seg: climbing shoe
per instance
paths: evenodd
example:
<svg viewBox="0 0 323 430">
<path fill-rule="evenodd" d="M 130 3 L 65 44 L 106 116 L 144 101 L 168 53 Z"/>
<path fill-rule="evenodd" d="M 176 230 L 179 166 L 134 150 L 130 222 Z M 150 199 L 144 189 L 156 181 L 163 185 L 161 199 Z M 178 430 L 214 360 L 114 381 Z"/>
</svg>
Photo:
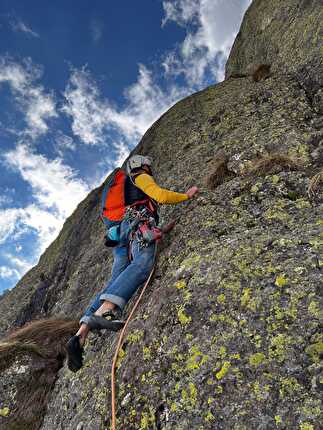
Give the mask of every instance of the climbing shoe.
<svg viewBox="0 0 323 430">
<path fill-rule="evenodd" d="M 91 316 L 88 321 L 87 324 L 91 331 L 92 330 L 100 330 L 105 329 L 113 331 L 118 331 L 123 328 L 125 322 L 119 319 L 115 312 L 111 311 L 106 311 L 102 316 L 94 315 Z"/>
<path fill-rule="evenodd" d="M 67 363 L 68 367 L 72 372 L 76 372 L 82 367 L 83 363 L 83 356 L 82 356 L 84 351 L 82 347 L 80 345 L 80 340 L 79 336 L 76 335 L 69 339 L 69 340 L 66 345 L 67 347 L 67 355 L 68 359 Z"/>
</svg>

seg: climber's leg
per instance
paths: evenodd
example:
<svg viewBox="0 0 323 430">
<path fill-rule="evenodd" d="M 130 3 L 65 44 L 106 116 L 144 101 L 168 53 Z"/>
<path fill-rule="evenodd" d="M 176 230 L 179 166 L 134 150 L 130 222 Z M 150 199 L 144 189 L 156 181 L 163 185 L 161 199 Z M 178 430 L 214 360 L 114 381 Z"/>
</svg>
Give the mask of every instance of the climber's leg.
<svg viewBox="0 0 323 430">
<path fill-rule="evenodd" d="M 119 246 L 119 245 L 113 248 L 114 263 L 112 269 L 111 277 L 109 282 L 106 288 L 98 294 L 90 305 L 86 310 L 80 321 L 81 325 L 83 323 L 87 324 L 90 316 L 94 314 L 101 307 L 102 303 L 101 295 L 109 286 L 113 284 L 120 274 L 126 269 L 129 264 L 128 254 L 128 250 L 126 246 Z M 115 305 L 114 303 L 106 304 L 104 309 L 100 311 L 100 315 L 108 310 L 114 309 Z M 85 329 L 81 329 L 81 334 L 85 333 Z"/>
<path fill-rule="evenodd" d="M 146 247 L 141 247 L 137 239 L 135 239 L 132 244 L 132 251 L 133 259 L 129 265 L 120 274 L 101 294 L 100 299 L 114 304 L 122 310 L 135 292 L 148 278 L 154 264 L 155 251 L 156 247 L 155 242 Z"/>
</svg>

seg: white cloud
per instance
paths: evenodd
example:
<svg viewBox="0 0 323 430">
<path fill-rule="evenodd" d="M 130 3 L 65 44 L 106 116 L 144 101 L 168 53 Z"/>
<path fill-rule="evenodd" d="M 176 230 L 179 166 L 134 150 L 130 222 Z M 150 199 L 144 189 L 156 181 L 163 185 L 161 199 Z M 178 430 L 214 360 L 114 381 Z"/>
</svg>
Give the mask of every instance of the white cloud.
<svg viewBox="0 0 323 430">
<path fill-rule="evenodd" d="M 182 26 L 186 25 L 188 21 L 193 21 L 198 13 L 200 5 L 198 0 L 175 0 L 171 1 L 163 1 L 163 7 L 165 12 L 165 16 L 162 21 L 162 27 L 169 21 L 173 21 Z"/>
<path fill-rule="evenodd" d="M 56 213 L 64 217 L 70 215 L 77 205 L 85 196 L 89 190 L 86 184 L 82 181 L 76 178 L 76 173 L 71 167 L 64 165 L 61 159 L 48 160 L 45 156 L 33 153 L 27 145 L 19 144 L 15 149 L 4 154 L 7 166 L 17 170 L 25 181 L 28 182 L 32 189 L 32 194 L 35 200 L 41 207 L 54 209 Z"/>
<path fill-rule="evenodd" d="M 66 102 L 62 109 L 63 112 L 72 117 L 72 132 L 77 136 L 86 144 L 92 145 L 104 142 L 104 130 L 107 125 L 109 116 L 109 107 L 106 101 L 100 100 L 99 91 L 95 83 L 92 79 L 90 75 L 85 69 L 79 70 L 73 69 L 69 82 L 65 90 L 64 94 Z"/>
<path fill-rule="evenodd" d="M 31 264 L 25 260 L 21 258 L 19 258 L 11 254 L 5 254 L 5 257 L 14 265 L 21 271 L 26 272 L 31 266 Z"/>
<path fill-rule="evenodd" d="M 21 144 L 14 150 L 7 152 L 4 156 L 7 166 L 17 171 L 30 186 L 34 203 L 24 208 L 12 208 L 0 211 L 0 242 L 4 242 L 11 236 L 15 235 L 16 238 L 29 231 L 34 231 L 38 237 L 38 246 L 40 251 L 43 251 L 57 235 L 67 217 L 73 212 L 77 205 L 89 192 L 89 188 L 83 181 L 76 178 L 76 172 L 70 167 L 63 164 L 61 159 L 48 160 L 45 156 L 33 153 L 28 146 Z"/>
<path fill-rule="evenodd" d="M 130 139 L 136 136 L 137 138 L 141 137 L 148 128 L 168 109 L 177 101 L 187 94 L 184 89 L 176 86 L 171 86 L 164 90 L 161 89 L 154 80 L 152 74 L 145 66 L 140 64 L 139 67 L 139 75 L 136 83 L 129 87 L 125 92 L 125 96 L 127 100 L 127 107 L 115 117 L 115 121 L 121 132 Z"/>
<path fill-rule="evenodd" d="M 117 155 L 115 161 L 115 165 L 117 166 L 121 166 L 128 156 L 131 149 L 126 143 L 121 141 L 121 142 L 116 143 L 115 146 L 117 151 Z"/>
<path fill-rule="evenodd" d="M 16 270 L 6 266 L 0 266 L 0 278 L 4 279 L 13 278 L 19 279 L 20 275 L 20 273 Z"/>
<path fill-rule="evenodd" d="M 37 234 L 38 238 L 38 252 L 43 252 L 57 236 L 64 223 L 65 219 L 64 213 L 59 212 L 54 214 L 47 210 L 42 209 L 33 204 L 26 207 L 20 221 L 23 225 L 23 227 L 33 231 Z"/>
<path fill-rule="evenodd" d="M 0 278 L 6 279 L 17 280 L 27 272 L 36 262 L 39 256 L 57 236 L 66 218 L 71 214 L 78 204 L 89 193 L 89 187 L 82 181 L 76 178 L 76 173 L 68 166 L 64 165 L 60 159 L 49 160 L 44 156 L 33 152 L 27 145 L 19 144 L 15 150 L 10 151 L 3 155 L 7 167 L 15 169 L 30 186 L 34 203 L 21 208 L 0 209 L 0 243 L 5 243 L 10 239 L 15 240 L 23 238 L 24 234 L 34 234 L 35 239 L 33 255 L 28 259 L 10 254 L 2 254 L 2 258 L 6 259 L 8 263 L 0 269 Z M 16 245 L 17 253 L 22 249 L 21 245 Z"/>
<path fill-rule="evenodd" d="M 19 217 L 19 209 L 14 209 L 10 208 L 12 209 L 1 209 L 0 212 L 0 244 L 5 242 L 14 232 L 16 228 L 17 220 Z"/>
<path fill-rule="evenodd" d="M 1 84 L 8 83 L 20 110 L 24 113 L 27 126 L 25 133 L 33 139 L 34 139 L 48 132 L 48 126 L 47 122 L 50 118 L 54 118 L 58 116 L 56 110 L 54 96 L 50 93 L 46 93 L 43 87 L 35 82 L 41 77 L 42 73 L 40 68 L 36 66 L 28 59 L 21 64 L 15 62 L 7 57 L 0 57 L 0 90 Z"/>
<path fill-rule="evenodd" d="M 139 65 L 139 74 L 137 82 L 131 86 L 125 91 L 126 107 L 119 111 L 112 106 L 108 100 L 102 97 L 96 84 L 87 70 L 72 70 L 70 80 L 64 93 L 66 102 L 62 110 L 72 118 L 72 132 L 81 139 L 83 143 L 91 145 L 104 143 L 106 138 L 106 131 L 112 128 L 120 134 L 122 138 L 135 144 L 134 140 L 139 139 L 154 121 L 174 103 L 187 94 L 184 90 L 174 86 L 163 92 L 154 81 L 151 73 L 144 65 Z"/>
<path fill-rule="evenodd" d="M 0 208 L 0 244 L 5 242 L 10 238 L 15 240 L 27 233 L 33 231 L 37 234 L 39 241 L 38 248 L 44 250 L 57 235 L 63 223 L 64 219 L 60 214 L 55 215 L 34 205 L 30 205 L 24 208 L 13 208 L 2 210 Z"/>
<path fill-rule="evenodd" d="M 14 18 L 10 20 L 10 25 L 12 29 L 16 32 L 22 32 L 28 35 L 33 37 L 38 38 L 40 37 L 38 33 L 34 31 L 26 24 L 20 19 L 16 18 Z"/>
<path fill-rule="evenodd" d="M 217 81 L 223 80 L 225 63 L 238 30 L 244 13 L 252 0 L 176 0 L 174 1 L 164 1 L 163 5 L 165 13 L 165 17 L 162 22 L 163 27 L 169 21 L 173 21 L 182 26 L 186 26 L 187 30 L 187 35 L 178 52 L 171 52 L 166 56 L 163 64 L 165 71 L 168 75 L 176 75 L 183 74 L 187 80 L 188 84 L 194 87 L 202 85 L 206 82 L 208 73 L 211 73 Z"/>
<path fill-rule="evenodd" d="M 5 266 L 0 267 L 0 278 L 7 279 L 19 280 L 22 276 L 36 264 L 36 260 L 32 262 L 28 261 L 23 258 L 17 257 L 9 253 L 7 253 L 2 256 L 7 262 Z"/>
</svg>

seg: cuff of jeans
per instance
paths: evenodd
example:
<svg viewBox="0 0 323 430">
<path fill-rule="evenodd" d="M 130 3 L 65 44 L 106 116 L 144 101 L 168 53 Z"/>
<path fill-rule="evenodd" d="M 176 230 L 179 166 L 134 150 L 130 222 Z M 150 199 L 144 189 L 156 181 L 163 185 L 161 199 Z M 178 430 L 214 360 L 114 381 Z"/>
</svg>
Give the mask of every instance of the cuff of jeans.
<svg viewBox="0 0 323 430">
<path fill-rule="evenodd" d="M 118 306 L 122 311 L 126 304 L 126 300 L 119 296 L 111 294 L 102 294 L 100 297 L 101 302 L 103 300 L 108 301 Z"/>
<path fill-rule="evenodd" d="M 90 316 L 84 316 L 80 319 L 79 323 L 81 324 L 83 323 L 88 324 Z"/>
</svg>

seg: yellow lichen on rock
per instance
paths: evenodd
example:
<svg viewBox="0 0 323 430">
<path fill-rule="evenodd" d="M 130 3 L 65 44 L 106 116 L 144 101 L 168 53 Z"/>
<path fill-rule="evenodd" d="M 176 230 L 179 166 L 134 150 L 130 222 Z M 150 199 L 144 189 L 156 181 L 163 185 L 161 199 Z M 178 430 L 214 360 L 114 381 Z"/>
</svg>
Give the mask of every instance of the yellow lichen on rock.
<svg viewBox="0 0 323 430">
<path fill-rule="evenodd" d="M 10 411 L 11 410 L 7 407 L 3 407 L 5 408 L 0 408 L 0 416 L 5 417 L 9 415 Z"/>
<path fill-rule="evenodd" d="M 266 357 L 264 353 L 258 352 L 260 353 L 251 354 L 253 355 L 249 356 L 249 364 L 252 366 L 257 367 L 264 363 L 266 359 Z"/>
<path fill-rule="evenodd" d="M 221 380 L 228 372 L 231 366 L 231 363 L 229 361 L 225 361 L 222 366 L 221 368 L 215 375 L 218 380 Z"/>
</svg>

